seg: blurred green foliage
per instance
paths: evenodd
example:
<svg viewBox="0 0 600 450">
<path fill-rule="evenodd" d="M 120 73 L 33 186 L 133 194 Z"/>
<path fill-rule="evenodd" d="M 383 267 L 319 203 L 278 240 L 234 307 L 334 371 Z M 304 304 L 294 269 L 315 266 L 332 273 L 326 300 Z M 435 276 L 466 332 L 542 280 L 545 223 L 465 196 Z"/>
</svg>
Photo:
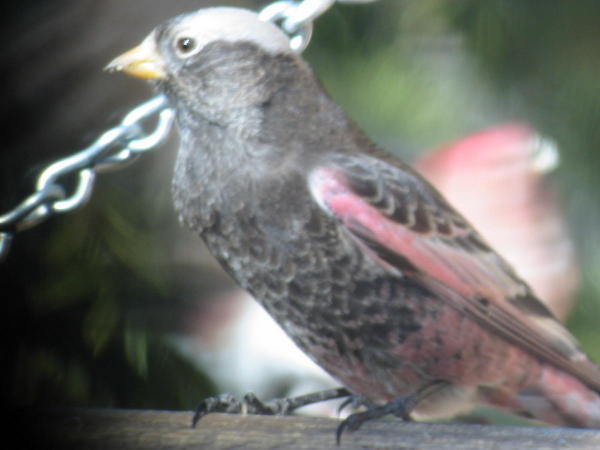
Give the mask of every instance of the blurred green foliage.
<svg viewBox="0 0 600 450">
<path fill-rule="evenodd" d="M 57 404 L 143 408 L 193 408 L 198 401 L 214 391 L 212 383 L 187 360 L 174 351 L 165 338 L 174 327 L 170 302 L 173 287 L 160 264 L 159 252 L 164 245 L 156 237 L 142 210 L 129 207 L 140 197 L 117 187 L 110 187 L 97 192 L 98 207 L 85 208 L 58 227 L 51 240 L 46 242 L 42 264 L 53 269 L 43 274 L 34 286 L 27 304 L 28 328 L 17 349 L 14 385 L 18 404 Z"/>
</svg>

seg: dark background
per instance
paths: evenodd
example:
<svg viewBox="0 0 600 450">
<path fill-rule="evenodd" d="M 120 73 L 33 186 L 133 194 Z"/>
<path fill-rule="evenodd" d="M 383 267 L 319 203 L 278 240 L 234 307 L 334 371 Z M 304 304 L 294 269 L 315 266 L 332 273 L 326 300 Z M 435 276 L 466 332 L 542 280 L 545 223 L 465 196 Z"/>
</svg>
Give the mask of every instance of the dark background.
<svg viewBox="0 0 600 450">
<path fill-rule="evenodd" d="M 524 120 L 557 141 L 562 150 L 562 165 L 554 175 L 580 253 L 584 277 L 577 307 L 568 323 L 587 351 L 600 361 L 600 194 L 600 3 L 596 0 L 428 0 L 410 1 L 384 0 L 368 5 L 338 5 L 317 21 L 314 39 L 305 54 L 334 98 L 383 146 L 410 160 L 424 150 L 504 120 Z M 192 409 L 202 397 L 215 392 L 214 382 L 173 349 L 168 337 L 185 330 L 187 314 L 199 300 L 229 288 L 230 283 L 203 250 L 177 223 L 170 202 L 170 176 L 177 139 L 174 132 L 169 143 L 124 170 L 100 176 L 91 200 L 85 207 L 18 234 L 0 270 L 2 336 L 3 398 L 12 405 L 77 405 L 110 407 Z M 102 130 L 115 125 L 128 110 L 152 95 L 150 88 L 137 80 L 101 70 L 113 57 L 136 44 L 160 21 L 185 11 L 222 2 L 137 0 L 29 0 L 2 4 L 0 76 L 0 212 L 6 212 L 31 192 L 39 170 L 49 163 L 89 145 Z M 268 2 L 232 1 L 226 4 L 258 9 Z"/>
</svg>

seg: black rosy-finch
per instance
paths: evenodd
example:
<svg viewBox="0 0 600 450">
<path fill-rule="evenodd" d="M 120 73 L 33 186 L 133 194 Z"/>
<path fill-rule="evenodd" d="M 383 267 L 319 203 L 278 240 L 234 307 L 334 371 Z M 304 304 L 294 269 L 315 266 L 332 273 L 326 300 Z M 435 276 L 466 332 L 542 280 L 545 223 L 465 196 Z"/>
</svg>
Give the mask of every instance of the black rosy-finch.
<svg viewBox="0 0 600 450">
<path fill-rule="evenodd" d="M 328 96 L 305 61 L 291 50 L 288 37 L 274 24 L 262 21 L 252 12 L 231 8 L 210 8 L 176 17 L 158 26 L 139 46 L 115 59 L 108 67 L 151 81 L 175 109 L 181 141 L 173 179 L 174 204 L 182 222 L 199 235 L 227 272 L 262 304 L 300 348 L 375 412 L 348 424 L 355 429 L 362 420 L 405 408 L 403 416 L 419 420 L 454 416 L 482 403 L 551 423 L 590 427 L 600 427 L 600 371 L 579 348 L 575 338 L 564 328 L 511 267 L 431 185 L 407 165 L 378 149 Z"/>
</svg>

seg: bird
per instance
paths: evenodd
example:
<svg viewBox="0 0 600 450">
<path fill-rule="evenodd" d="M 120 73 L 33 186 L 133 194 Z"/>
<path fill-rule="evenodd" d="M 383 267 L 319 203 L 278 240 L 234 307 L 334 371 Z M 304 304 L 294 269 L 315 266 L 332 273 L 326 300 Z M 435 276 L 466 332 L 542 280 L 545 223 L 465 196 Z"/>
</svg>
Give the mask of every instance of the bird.
<svg viewBox="0 0 600 450">
<path fill-rule="evenodd" d="M 576 340 L 511 267 L 428 181 L 406 164 L 378 147 L 344 112 L 325 91 L 309 64 L 290 48 L 289 37 L 273 23 L 263 21 L 252 11 L 218 6 L 180 15 L 157 26 L 138 46 L 114 59 L 106 68 L 150 81 L 174 108 L 180 139 L 172 183 L 173 204 L 182 223 L 198 235 L 223 268 L 266 309 L 301 350 L 342 384 L 336 395 L 351 395 L 351 401 L 365 409 L 350 415 L 338 426 L 337 435 L 358 429 L 364 422 L 389 414 L 412 420 L 448 419 L 484 404 L 554 425 L 600 428 L 600 369 L 580 348 Z M 224 397 L 212 403 L 227 403 Z"/>
<path fill-rule="evenodd" d="M 559 320 L 563 321 L 573 304 L 580 274 L 572 242 L 560 208 L 560 202 L 547 175 L 558 166 L 560 158 L 557 146 L 525 122 L 497 123 L 423 152 L 409 162 L 448 199 L 484 236 L 488 243 L 501 253 Z M 271 398 L 275 395 L 294 396 L 335 387 L 337 383 L 299 349 L 257 302 L 243 290 L 239 288 L 211 296 L 198 303 L 198 309 L 187 316 L 188 330 L 178 341 L 179 347 L 217 383 L 216 389 L 243 395 L 249 387 L 262 398 Z M 327 402 L 301 408 L 303 415 L 338 417 L 339 402 Z M 186 251 L 198 252 L 195 247 Z"/>
</svg>

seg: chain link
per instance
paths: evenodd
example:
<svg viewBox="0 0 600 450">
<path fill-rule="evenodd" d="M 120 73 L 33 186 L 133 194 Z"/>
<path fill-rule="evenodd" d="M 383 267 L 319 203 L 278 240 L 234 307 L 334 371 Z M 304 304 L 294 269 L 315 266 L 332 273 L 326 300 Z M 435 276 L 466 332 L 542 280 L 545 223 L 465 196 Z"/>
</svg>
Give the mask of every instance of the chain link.
<svg viewBox="0 0 600 450">
<path fill-rule="evenodd" d="M 14 233 L 36 225 L 53 215 L 67 212 L 84 205 L 90 197 L 94 184 L 96 173 L 120 168 L 129 164 L 141 154 L 159 146 L 168 135 L 172 125 L 174 115 L 172 110 L 167 107 L 167 99 L 163 96 L 158 96 L 138 106 L 128 113 L 119 125 L 104 132 L 91 145 L 76 153 L 53 163 L 43 170 L 37 179 L 35 192 L 30 195 L 16 207 L 7 213 L 0 216 L 0 260 L 6 256 Z M 61 183 L 61 179 L 71 177 L 77 175 L 76 185 L 70 194 Z M 151 121 L 156 121 L 154 128 L 147 132 L 144 125 Z"/>
<path fill-rule="evenodd" d="M 285 0 L 277 1 L 265 7 L 258 15 L 261 20 L 280 23 L 281 28 L 290 36 L 290 47 L 296 52 L 301 53 L 307 47 L 312 35 L 313 27 L 313 21 L 324 13 L 336 3 L 370 3 L 377 0 L 305 0 L 301 1 Z"/>
<path fill-rule="evenodd" d="M 168 135 L 173 122 L 174 112 L 169 108 L 165 96 L 158 96 L 135 108 L 126 115 L 119 125 L 104 132 L 91 145 L 72 155 L 55 162 L 42 171 L 37 180 L 36 190 L 12 210 L 0 216 L 0 262 L 7 255 L 14 233 L 34 226 L 53 215 L 67 212 L 84 205 L 91 195 L 97 173 L 122 168 L 135 160 L 140 154 L 158 147 Z M 290 37 L 290 47 L 299 54 L 306 48 L 312 35 L 313 21 L 336 3 L 368 3 L 376 0 L 309 0 L 297 1 L 285 0 L 275 2 L 265 7 L 258 15 L 261 20 L 279 23 L 281 27 Z M 60 182 L 60 178 L 69 178 L 77 174 L 77 184 L 70 194 Z M 151 120 L 157 120 L 153 130 L 147 133 L 143 125 Z"/>
</svg>

